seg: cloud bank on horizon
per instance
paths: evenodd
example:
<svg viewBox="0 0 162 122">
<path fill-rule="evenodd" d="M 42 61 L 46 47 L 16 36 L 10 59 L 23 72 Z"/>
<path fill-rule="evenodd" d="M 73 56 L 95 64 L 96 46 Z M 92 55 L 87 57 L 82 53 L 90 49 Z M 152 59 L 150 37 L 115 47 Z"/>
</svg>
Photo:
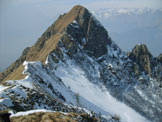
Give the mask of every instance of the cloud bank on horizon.
<svg viewBox="0 0 162 122">
<path fill-rule="evenodd" d="M 35 42 L 46 29 L 51 24 L 56 20 L 60 13 L 65 12 L 69 10 L 75 5 L 79 4 L 84 6 L 91 10 L 91 11 L 96 10 L 102 8 L 154 8 L 152 9 L 162 8 L 162 0 L 0 0 L 0 57 L 4 57 L 0 59 L 0 71 L 5 68 L 14 61 L 16 60 L 16 58 L 20 56 L 22 51 L 25 47 L 33 45 Z"/>
</svg>

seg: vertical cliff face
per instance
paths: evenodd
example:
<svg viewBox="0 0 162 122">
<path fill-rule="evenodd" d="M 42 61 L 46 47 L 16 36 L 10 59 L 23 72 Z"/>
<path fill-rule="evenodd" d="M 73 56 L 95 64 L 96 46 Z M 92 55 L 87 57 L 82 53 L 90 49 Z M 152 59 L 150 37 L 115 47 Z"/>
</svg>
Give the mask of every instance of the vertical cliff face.
<svg viewBox="0 0 162 122">
<path fill-rule="evenodd" d="M 105 47 L 109 44 L 111 44 L 111 40 L 108 35 L 107 31 L 105 29 L 96 19 L 86 8 L 80 6 L 76 6 L 70 11 L 70 15 L 76 16 L 71 24 L 67 26 L 66 31 L 66 32 L 72 36 L 74 40 L 81 44 L 82 47 L 83 45 L 83 50 L 85 50 L 88 55 L 96 58 L 101 56 L 107 53 L 107 47 Z M 83 39 L 84 37 L 84 41 Z"/>
</svg>

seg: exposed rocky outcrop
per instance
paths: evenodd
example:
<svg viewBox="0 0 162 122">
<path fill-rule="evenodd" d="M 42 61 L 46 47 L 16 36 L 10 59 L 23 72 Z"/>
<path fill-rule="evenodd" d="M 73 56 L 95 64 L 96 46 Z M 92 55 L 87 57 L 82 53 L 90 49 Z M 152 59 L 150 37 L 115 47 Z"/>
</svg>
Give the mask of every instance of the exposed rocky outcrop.
<svg viewBox="0 0 162 122">
<path fill-rule="evenodd" d="M 136 67 L 134 69 L 135 74 L 137 72 L 139 73 L 140 71 L 139 70 L 143 71 L 150 76 L 150 77 L 155 78 L 160 82 L 162 81 L 162 74 L 161 76 L 162 70 L 162 54 L 161 54 L 157 57 L 153 57 L 149 50 L 148 49 L 146 45 L 142 44 L 141 45 L 137 45 L 133 48 L 131 52 L 128 53 L 129 58 L 135 62 L 136 63 L 135 65 Z"/>
<path fill-rule="evenodd" d="M 128 55 L 130 59 L 131 59 L 138 64 L 139 68 L 143 71 L 144 71 L 148 74 L 151 75 L 152 73 L 152 67 L 153 69 L 152 62 L 153 58 L 151 54 L 147 48 L 146 45 L 142 44 L 140 45 L 136 45 Z"/>
</svg>

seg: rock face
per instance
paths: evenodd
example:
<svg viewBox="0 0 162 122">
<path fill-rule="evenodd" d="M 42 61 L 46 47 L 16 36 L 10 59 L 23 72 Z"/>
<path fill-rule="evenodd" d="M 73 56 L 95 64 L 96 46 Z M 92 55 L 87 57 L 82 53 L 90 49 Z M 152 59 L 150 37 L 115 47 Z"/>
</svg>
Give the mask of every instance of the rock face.
<svg viewBox="0 0 162 122">
<path fill-rule="evenodd" d="M 147 74 L 151 75 L 153 66 L 151 65 L 152 61 L 151 63 L 153 57 L 152 56 L 150 52 L 148 50 L 146 46 L 147 45 L 142 44 L 141 45 L 137 45 L 133 48 L 131 53 L 129 53 L 129 58 L 133 60 L 133 61 L 137 63 L 141 70 L 146 72 Z"/>
<path fill-rule="evenodd" d="M 161 67 L 162 62 L 162 54 L 161 54 L 157 57 L 153 57 L 151 53 L 149 51 L 146 45 L 142 44 L 141 45 L 137 45 L 133 48 L 131 52 L 128 53 L 129 58 L 135 62 L 138 66 L 139 67 L 134 70 L 135 72 L 139 72 L 139 70 L 143 71 L 147 74 L 151 76 L 149 77 L 156 78 L 160 83 L 162 80 L 161 72 L 162 66 Z"/>
<path fill-rule="evenodd" d="M 115 113 L 119 114 L 122 121 L 141 122 L 149 120 L 156 122 L 160 122 L 162 119 L 161 115 L 162 107 L 161 99 L 162 101 L 161 76 L 162 78 L 161 61 L 161 55 L 158 59 L 153 57 L 145 45 L 136 46 L 133 51 L 129 53 L 129 57 L 113 42 L 104 28 L 87 9 L 81 6 L 76 6 L 66 14 L 60 16 L 56 22 L 49 27 L 33 46 L 25 49 L 21 57 L 6 70 L 1 78 L 3 81 L 3 85 L 0 85 L 1 90 L 0 95 L 0 109 L 11 109 L 17 112 L 35 109 L 45 109 L 66 112 L 72 112 L 76 113 L 94 111 L 96 116 L 100 114 L 106 116 L 106 121 L 113 122 L 112 117 Z M 121 112 L 126 109 L 125 113 Z"/>
</svg>

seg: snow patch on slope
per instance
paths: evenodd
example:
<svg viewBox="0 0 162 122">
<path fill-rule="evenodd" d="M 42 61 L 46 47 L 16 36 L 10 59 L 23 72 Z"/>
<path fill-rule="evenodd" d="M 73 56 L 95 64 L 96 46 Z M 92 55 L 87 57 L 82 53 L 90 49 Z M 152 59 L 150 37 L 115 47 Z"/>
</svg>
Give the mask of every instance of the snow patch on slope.
<svg viewBox="0 0 162 122">
<path fill-rule="evenodd" d="M 42 109 L 37 109 L 39 110 L 32 110 L 24 112 L 19 112 L 10 116 L 11 117 L 23 116 L 27 115 L 38 112 L 56 112 L 54 111 Z"/>
<path fill-rule="evenodd" d="M 120 102 L 110 95 L 108 91 L 105 92 L 96 85 L 89 82 L 89 81 L 86 77 L 86 75 L 84 71 L 79 67 L 73 64 L 70 63 L 65 66 L 60 67 L 59 66 L 55 72 L 55 73 L 64 83 L 66 86 L 71 88 L 71 89 L 74 93 L 78 93 L 79 95 L 80 96 L 84 98 L 98 107 L 109 113 L 120 116 L 122 121 L 125 122 L 146 122 L 148 121 L 134 110 L 123 103 Z M 86 106 L 86 103 L 83 104 Z M 103 112 L 102 114 L 104 114 Z M 104 87 L 103 88 L 104 90 Z"/>
<path fill-rule="evenodd" d="M 0 85 L 0 92 L 8 88 L 8 87 Z"/>
</svg>

